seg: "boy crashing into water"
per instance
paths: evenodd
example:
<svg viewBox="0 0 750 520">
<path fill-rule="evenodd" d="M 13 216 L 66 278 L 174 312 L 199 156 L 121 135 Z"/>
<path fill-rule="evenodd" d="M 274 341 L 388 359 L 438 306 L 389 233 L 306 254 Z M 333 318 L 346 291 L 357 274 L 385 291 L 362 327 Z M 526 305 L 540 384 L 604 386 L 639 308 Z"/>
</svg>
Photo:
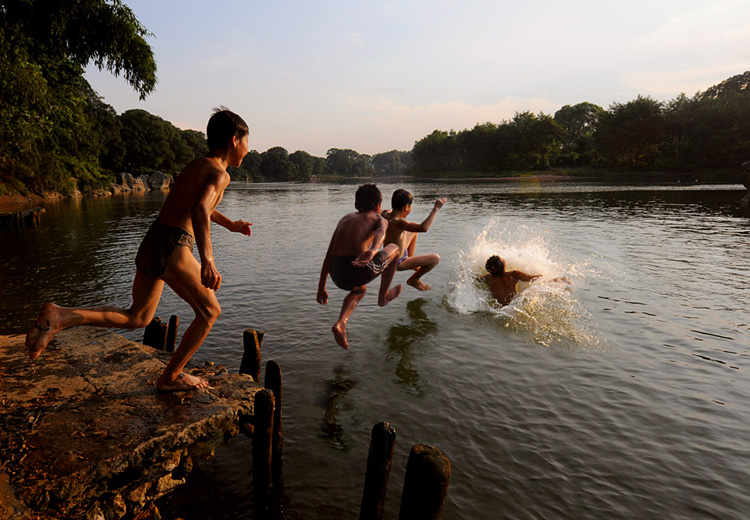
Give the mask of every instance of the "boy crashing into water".
<svg viewBox="0 0 750 520">
<path fill-rule="evenodd" d="M 323 305 L 328 304 L 328 294 L 326 290 L 327 278 L 329 274 L 337 287 L 350 293 L 344 298 L 340 315 L 332 330 L 336 343 L 345 349 L 349 348 L 346 330 L 348 319 L 356 306 L 366 293 L 366 285 L 382 274 L 381 284 L 378 299 L 378 305 L 385 306 L 402 292 L 401 284 L 390 289 L 390 284 L 394 276 L 399 250 L 395 244 L 390 244 L 379 250 L 384 240 L 388 222 L 380 215 L 382 199 L 381 191 L 373 184 L 366 184 L 359 187 L 355 196 L 355 207 L 357 211 L 345 215 L 339 222 L 333 234 L 322 266 L 317 295 L 317 302 Z"/>
<path fill-rule="evenodd" d="M 438 253 L 414 256 L 418 233 L 423 233 L 428 231 L 437 213 L 446 202 L 446 198 L 437 199 L 428 217 L 421 223 L 410 222 L 406 220 L 412 209 L 413 197 L 407 190 L 397 189 L 392 196 L 392 210 L 383 211 L 382 216 L 388 220 L 385 242 L 387 244 L 396 244 L 399 248 L 399 257 L 397 265 L 397 271 L 414 270 L 414 274 L 407 280 L 407 284 L 421 291 L 425 291 L 432 288 L 421 280 L 424 275 L 436 267 L 440 261 L 440 257 Z"/>
<path fill-rule="evenodd" d="M 543 275 L 530 275 L 518 270 L 510 271 L 505 272 L 505 263 L 503 259 L 497 255 L 492 255 L 486 262 L 485 267 L 488 272 L 485 276 L 476 277 L 478 281 L 486 283 L 488 286 L 492 295 L 501 307 L 509 304 L 517 294 L 517 283 L 520 281 L 527 282 L 531 282 L 541 277 Z M 554 282 L 561 281 L 571 284 L 569 277 L 557 277 L 550 281 Z"/>
<path fill-rule="evenodd" d="M 157 391 L 182 391 L 199 389 L 209 386 L 206 380 L 183 372 L 184 367 L 205 339 L 221 311 L 216 294 L 223 280 L 215 265 L 209 227 L 212 221 L 231 231 L 251 235 L 250 223 L 240 220 L 231 220 L 216 210 L 230 181 L 226 168 L 240 165 L 248 150 L 249 128 L 242 118 L 228 110 L 216 110 L 209 120 L 207 128 L 208 154 L 189 163 L 177 177 L 156 219 L 144 237 L 136 257 L 136 272 L 133 284 L 131 308 L 126 309 L 109 306 L 86 308 L 69 308 L 46 302 L 26 338 L 26 344 L 31 360 L 38 358 L 57 332 L 73 327 L 84 325 L 132 329 L 145 327 L 154 317 L 165 283 L 194 310 L 196 316 L 183 335 L 179 345 L 156 384 Z M 196 242 L 201 263 L 191 253 Z"/>
</svg>

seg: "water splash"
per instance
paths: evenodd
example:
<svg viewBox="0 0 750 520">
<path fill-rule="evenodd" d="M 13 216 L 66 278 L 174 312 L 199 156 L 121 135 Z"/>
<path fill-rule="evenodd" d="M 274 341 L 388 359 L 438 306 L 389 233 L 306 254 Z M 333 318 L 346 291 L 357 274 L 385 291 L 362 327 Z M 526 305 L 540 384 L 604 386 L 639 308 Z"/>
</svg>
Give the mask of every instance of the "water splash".
<svg viewBox="0 0 750 520">
<path fill-rule="evenodd" d="M 544 346 L 562 345 L 568 347 L 581 347 L 598 348 L 603 346 L 604 341 L 592 323 L 590 314 L 575 298 L 576 286 L 585 282 L 586 277 L 594 273 L 588 262 L 573 263 L 566 260 L 562 254 L 551 248 L 549 235 L 521 226 L 510 229 L 501 226 L 499 219 L 493 219 L 477 236 L 466 251 L 460 251 L 444 293 L 444 303 L 455 312 L 466 315 L 480 313 L 487 314 L 517 335 Z M 476 277 L 486 274 L 484 266 L 487 258 L 498 253 L 505 261 L 507 270 L 517 270 L 530 274 L 543 274 L 542 278 L 532 283 L 519 282 L 519 292 L 509 305 L 500 308 L 484 284 L 476 282 Z M 570 278 L 572 285 L 551 280 L 564 275 Z"/>
</svg>

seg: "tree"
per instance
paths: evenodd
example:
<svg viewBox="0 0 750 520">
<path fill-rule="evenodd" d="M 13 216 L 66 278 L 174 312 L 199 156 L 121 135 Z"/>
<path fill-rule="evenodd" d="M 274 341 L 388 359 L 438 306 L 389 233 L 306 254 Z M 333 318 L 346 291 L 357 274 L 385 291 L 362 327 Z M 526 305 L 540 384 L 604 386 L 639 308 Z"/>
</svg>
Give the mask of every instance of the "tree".
<svg viewBox="0 0 750 520">
<path fill-rule="evenodd" d="M 124 112 L 119 118 L 122 128 L 122 136 L 126 151 L 123 164 L 126 169 L 135 174 L 151 173 L 156 170 L 169 173 L 179 170 L 192 156 L 191 152 L 181 135 L 181 131 L 169 122 L 142 109 L 134 109 Z"/>
<path fill-rule="evenodd" d="M 393 150 L 392 151 L 376 154 L 372 156 L 372 165 L 377 175 L 402 175 L 411 165 L 411 152 Z"/>
<path fill-rule="evenodd" d="M 640 168 L 653 165 L 659 155 L 660 149 L 665 137 L 665 122 L 662 103 L 648 97 L 638 95 L 637 99 L 624 104 L 613 103 L 608 111 L 602 114 L 595 136 L 595 142 L 600 152 L 614 164 L 620 163 L 629 166 Z"/>
<path fill-rule="evenodd" d="M 698 100 L 716 99 L 725 96 L 748 91 L 750 88 L 750 71 L 747 71 L 742 74 L 734 76 L 718 84 L 711 87 L 704 92 L 700 93 L 696 96 Z"/>
<path fill-rule="evenodd" d="M 511 155 L 514 167 L 529 169 L 533 168 L 544 169 L 549 167 L 551 159 L 558 153 L 564 130 L 554 120 L 551 116 L 541 113 L 537 116 L 530 112 L 517 113 L 507 125 L 510 131 Z"/>
<path fill-rule="evenodd" d="M 148 34 L 129 9 L 118 0 L 0 0 L 0 97 L 3 101 L 0 105 L 0 167 L 7 178 L 16 179 L 17 184 L 35 191 L 47 189 L 68 190 L 80 185 L 98 182 L 102 178 L 100 161 L 116 164 L 119 152 L 110 113 L 102 110 L 104 104 L 92 95 L 90 87 L 83 77 L 83 67 L 90 62 L 117 75 L 121 74 L 144 97 L 154 89 L 156 67 L 151 50 L 145 39 Z"/>
<path fill-rule="evenodd" d="M 602 107 L 588 102 L 583 102 L 575 105 L 565 105 L 553 115 L 555 122 L 563 128 L 564 132 L 561 143 L 561 159 L 563 163 L 571 165 L 580 165 L 592 163 L 594 150 L 593 135 L 604 110 Z"/>
<path fill-rule="evenodd" d="M 362 154 L 350 149 L 340 149 L 332 148 L 327 151 L 326 160 L 328 173 L 341 176 L 350 176 L 354 177 L 372 175 L 374 171 L 372 165 L 372 158 L 368 155 Z"/>
<path fill-rule="evenodd" d="M 46 69 L 54 69 L 56 65 L 67 61 L 80 69 L 92 61 L 101 70 L 105 68 L 116 76 L 123 73 L 126 80 L 140 95 L 142 100 L 152 91 L 156 83 L 156 66 L 151 48 L 144 38 L 151 35 L 138 21 L 131 9 L 118 0 L 0 0 L 0 25 L 6 32 L 6 36 L 15 47 L 25 49 L 28 53 L 30 61 L 38 63 Z"/>
<path fill-rule="evenodd" d="M 294 162 L 290 161 L 288 151 L 282 147 L 278 146 L 269 149 L 261 154 L 260 174 L 267 180 L 281 182 L 292 180 L 295 173 L 295 167 Z"/>
<path fill-rule="evenodd" d="M 490 171 L 500 169 L 498 150 L 499 152 L 499 138 L 498 125 L 490 122 L 487 122 L 481 125 L 477 124 L 473 129 L 463 131 L 457 134 L 456 143 L 457 152 L 460 157 L 460 163 L 462 168 L 470 171 Z"/>
<path fill-rule="evenodd" d="M 431 134 L 416 142 L 412 150 L 412 155 L 415 171 L 419 174 L 445 172 L 457 169 L 459 164 L 456 142 L 456 133 L 452 130 L 448 132 L 438 130 L 434 130 Z"/>
<path fill-rule="evenodd" d="M 299 150 L 289 155 L 290 161 L 295 165 L 294 172 L 294 180 L 303 181 L 307 181 L 314 175 L 315 159 L 312 155 L 304 151 Z"/>
</svg>

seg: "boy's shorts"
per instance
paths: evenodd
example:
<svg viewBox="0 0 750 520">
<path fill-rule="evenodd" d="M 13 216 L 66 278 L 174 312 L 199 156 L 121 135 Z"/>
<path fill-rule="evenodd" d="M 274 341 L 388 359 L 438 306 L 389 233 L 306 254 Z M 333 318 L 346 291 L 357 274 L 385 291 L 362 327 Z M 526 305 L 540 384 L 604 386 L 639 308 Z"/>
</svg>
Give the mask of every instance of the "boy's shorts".
<svg viewBox="0 0 750 520">
<path fill-rule="evenodd" d="M 336 286 L 343 290 L 350 291 L 355 288 L 366 285 L 377 277 L 387 268 L 390 263 L 390 257 L 384 250 L 380 250 L 366 266 L 357 267 L 351 264 L 358 257 L 353 255 L 333 256 L 330 269 L 330 275 Z"/>
</svg>

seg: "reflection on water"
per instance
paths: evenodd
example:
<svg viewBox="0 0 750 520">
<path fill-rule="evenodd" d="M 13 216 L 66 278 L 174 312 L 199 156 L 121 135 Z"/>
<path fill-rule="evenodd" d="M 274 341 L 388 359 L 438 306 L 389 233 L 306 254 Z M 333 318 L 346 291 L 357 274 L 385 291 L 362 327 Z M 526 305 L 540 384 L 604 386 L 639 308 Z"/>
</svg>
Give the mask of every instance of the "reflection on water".
<svg viewBox="0 0 750 520">
<path fill-rule="evenodd" d="M 323 418 L 320 424 L 321 438 L 325 440 L 328 446 L 338 451 L 345 452 L 349 451 L 351 447 L 351 435 L 344 430 L 342 415 L 350 416 L 356 413 L 355 405 L 352 399 L 348 395 L 357 384 L 355 380 L 344 376 L 345 368 L 337 365 L 334 369 L 334 377 L 326 382 L 325 392 L 320 403 L 323 410 Z"/>
<path fill-rule="evenodd" d="M 212 232 L 217 263 L 224 281 L 218 294 L 223 313 L 196 357 L 197 364 L 207 360 L 238 370 L 244 328 L 264 330 L 263 358 L 278 361 L 284 371 L 285 411 L 284 488 L 278 503 L 262 511 L 249 497 L 249 440 L 235 439 L 210 462 L 201 461 L 184 500 L 200 518 L 331 519 L 357 516 L 372 425 L 388 420 L 398 431 L 385 517 L 397 518 L 399 491 L 410 445 L 433 444 L 450 458 L 453 471 L 443 518 L 663 519 L 668 518 L 745 519 L 750 508 L 747 421 L 750 411 L 750 322 L 746 316 L 750 303 L 750 220 L 734 206 L 745 192 L 740 186 L 601 186 L 581 184 L 440 184 L 380 185 L 386 197 L 399 186 L 415 194 L 413 220 L 424 218 L 436 197 L 449 197 L 436 222 L 420 239 L 420 249 L 440 252 L 442 263 L 429 274 L 433 290 L 421 293 L 407 286 L 400 297 L 381 309 L 369 294 L 356 309 L 348 326 L 352 350 L 336 347 L 330 331 L 345 293 L 333 290 L 328 307 L 314 302 L 320 266 L 337 219 L 353 209 L 354 185 L 258 185 L 233 182 L 221 205 L 222 214 L 254 222 L 252 238 L 240 237 L 219 228 Z M 0 229 L 0 285 L 3 295 L 0 334 L 24 333 L 44 300 L 81 305 L 129 305 L 136 247 L 164 200 L 161 194 L 49 204 L 40 229 L 21 234 Z M 503 309 L 494 308 L 487 290 L 474 282 L 489 254 L 503 254 L 513 269 L 545 274 Z M 156 314 L 165 318 L 175 313 L 186 326 L 191 310 L 167 288 Z M 572 278 L 570 286 L 543 282 L 560 274 Z M 123 335 L 140 341 L 141 330 Z"/>
<path fill-rule="evenodd" d="M 420 377 L 413 359 L 427 353 L 427 346 L 434 340 L 433 336 L 438 330 L 437 324 L 430 320 L 423 308 L 429 301 L 423 298 L 419 298 L 408 302 L 406 306 L 407 320 L 402 320 L 389 328 L 386 340 L 388 351 L 387 359 L 395 366 L 394 374 L 396 383 L 416 397 L 424 397 L 426 381 Z"/>
</svg>

